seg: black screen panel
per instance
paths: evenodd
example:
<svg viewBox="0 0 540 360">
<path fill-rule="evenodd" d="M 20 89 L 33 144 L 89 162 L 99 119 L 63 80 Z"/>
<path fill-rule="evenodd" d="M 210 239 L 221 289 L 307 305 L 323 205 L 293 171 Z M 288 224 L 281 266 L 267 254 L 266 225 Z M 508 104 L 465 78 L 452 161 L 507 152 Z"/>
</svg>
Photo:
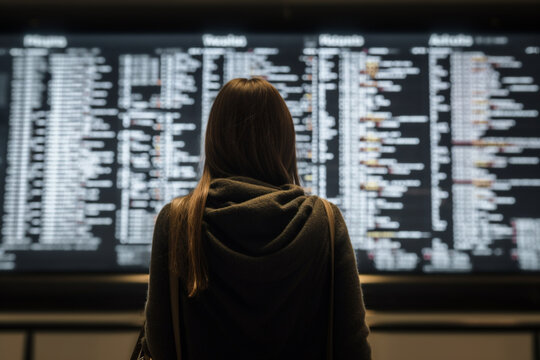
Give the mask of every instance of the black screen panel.
<svg viewBox="0 0 540 360">
<path fill-rule="evenodd" d="M 197 183 L 204 127 L 214 97 L 225 82 L 236 77 L 263 76 L 275 85 L 289 105 L 297 133 L 298 164 L 302 183 L 308 192 L 329 198 L 343 210 L 361 273 L 519 273 L 540 271 L 540 91 L 540 40 L 538 34 L 375 34 L 258 34 L 25 35 L 0 37 L 0 269 L 6 272 L 142 272 L 147 271 L 154 219 L 160 208 L 174 197 L 187 194 Z"/>
</svg>

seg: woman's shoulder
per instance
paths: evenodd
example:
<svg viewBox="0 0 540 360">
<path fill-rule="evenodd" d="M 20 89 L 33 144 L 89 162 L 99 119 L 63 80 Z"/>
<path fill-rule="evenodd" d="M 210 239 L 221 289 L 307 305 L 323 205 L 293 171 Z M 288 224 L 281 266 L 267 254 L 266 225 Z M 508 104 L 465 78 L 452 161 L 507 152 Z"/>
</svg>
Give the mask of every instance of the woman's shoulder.
<svg viewBox="0 0 540 360">
<path fill-rule="evenodd" d="M 185 196 L 181 197 L 177 197 L 172 200 L 168 203 L 163 206 L 159 212 L 156 219 L 156 225 L 157 223 L 161 223 L 163 222 L 169 218 L 171 214 L 174 214 L 174 212 L 179 210 L 183 205 L 182 204 L 185 197 Z"/>
<path fill-rule="evenodd" d="M 185 197 L 179 197 L 175 198 L 168 203 L 163 206 L 157 215 L 155 219 L 155 229 L 159 229 L 167 232 L 170 224 L 171 217 L 177 218 L 180 212 L 183 207 L 183 201 Z"/>
<path fill-rule="evenodd" d="M 163 237 L 167 235 L 169 230 L 170 220 L 172 214 L 172 210 L 174 205 L 173 200 L 162 207 L 159 212 L 156 216 L 154 222 L 154 237 L 158 236 Z"/>
<path fill-rule="evenodd" d="M 324 206 L 324 202 L 325 203 L 329 204 L 332 210 L 336 215 L 341 216 L 341 212 L 339 207 L 335 204 L 329 200 L 320 196 L 313 194 L 306 194 L 307 197 L 311 200 L 312 204 L 316 204 L 318 203 L 322 206 Z"/>
<path fill-rule="evenodd" d="M 170 215 L 171 209 L 171 203 L 167 203 L 167 204 L 163 206 L 157 215 L 157 216 L 155 220 L 155 226 L 157 227 L 161 225 L 165 225 L 168 221 Z"/>
<path fill-rule="evenodd" d="M 314 208 L 317 206 L 317 208 L 325 217 L 332 216 L 334 220 L 333 222 L 335 227 L 336 233 L 336 240 L 341 242 L 342 238 L 349 239 L 348 232 L 346 222 L 342 213 L 339 207 L 331 201 L 319 196 L 315 195 L 310 195 L 309 197 L 312 201 Z M 328 214 L 326 206 L 323 204 L 325 203 L 329 204 L 332 214 Z"/>
<path fill-rule="evenodd" d="M 171 210 L 172 204 L 172 203 L 174 200 L 164 205 L 161 209 L 158 214 L 158 218 L 163 217 L 164 217 L 168 216 Z"/>
</svg>

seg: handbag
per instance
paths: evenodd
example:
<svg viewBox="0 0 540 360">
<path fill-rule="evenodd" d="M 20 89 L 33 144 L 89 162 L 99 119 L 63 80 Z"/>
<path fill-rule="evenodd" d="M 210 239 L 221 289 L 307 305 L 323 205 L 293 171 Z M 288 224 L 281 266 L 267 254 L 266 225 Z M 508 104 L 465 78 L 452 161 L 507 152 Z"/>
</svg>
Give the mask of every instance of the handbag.
<svg viewBox="0 0 540 360">
<path fill-rule="evenodd" d="M 179 316 L 179 299 L 178 278 L 170 269 L 169 273 L 170 293 L 171 307 L 171 311 L 174 335 L 177 360 L 181 360 L 181 344 L 180 339 Z M 140 330 L 139 335 L 131 356 L 130 360 L 152 360 L 151 356 L 146 346 L 145 339 L 145 329 L 146 321 Z"/>
<path fill-rule="evenodd" d="M 331 269 L 330 285 L 328 325 L 327 342 L 327 360 L 333 360 L 333 340 L 334 306 L 334 259 L 335 237 L 335 218 L 333 210 L 331 205 L 326 199 L 321 199 L 325 208 L 326 213 L 328 218 L 330 235 L 330 253 L 331 257 L 330 261 Z"/>
</svg>

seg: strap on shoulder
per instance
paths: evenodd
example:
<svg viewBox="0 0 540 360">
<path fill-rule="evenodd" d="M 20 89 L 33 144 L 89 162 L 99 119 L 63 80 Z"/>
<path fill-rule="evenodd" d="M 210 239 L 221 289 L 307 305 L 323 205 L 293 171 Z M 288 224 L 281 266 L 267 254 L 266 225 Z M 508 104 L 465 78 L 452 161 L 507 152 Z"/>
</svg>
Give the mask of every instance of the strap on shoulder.
<svg viewBox="0 0 540 360">
<path fill-rule="evenodd" d="M 330 203 L 326 200 L 322 199 L 328 219 L 329 224 L 330 238 L 330 257 L 331 255 L 330 263 L 331 267 L 329 308 L 328 326 L 327 349 L 327 359 L 329 360 L 333 359 L 333 343 L 334 309 L 334 270 L 335 266 L 334 261 L 335 235 L 335 217 L 334 212 Z"/>
</svg>

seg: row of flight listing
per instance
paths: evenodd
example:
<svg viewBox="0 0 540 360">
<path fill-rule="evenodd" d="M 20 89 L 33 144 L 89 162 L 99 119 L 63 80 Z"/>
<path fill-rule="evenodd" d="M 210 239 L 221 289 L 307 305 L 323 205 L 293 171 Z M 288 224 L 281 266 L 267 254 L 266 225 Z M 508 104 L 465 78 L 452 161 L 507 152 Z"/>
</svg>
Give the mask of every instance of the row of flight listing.
<svg viewBox="0 0 540 360">
<path fill-rule="evenodd" d="M 205 126 L 215 95 L 228 80 L 239 77 L 264 76 L 279 90 L 290 110 L 296 130 L 298 167 L 305 192 L 328 198 L 342 209 L 361 273 L 399 272 L 410 273 L 515 273 L 540 271 L 540 66 L 540 37 L 536 34 L 255 34 L 91 34 L 0 36 L 0 271 L 147 271 L 154 223 L 158 211 L 176 196 L 185 195 L 197 184 Z"/>
</svg>

